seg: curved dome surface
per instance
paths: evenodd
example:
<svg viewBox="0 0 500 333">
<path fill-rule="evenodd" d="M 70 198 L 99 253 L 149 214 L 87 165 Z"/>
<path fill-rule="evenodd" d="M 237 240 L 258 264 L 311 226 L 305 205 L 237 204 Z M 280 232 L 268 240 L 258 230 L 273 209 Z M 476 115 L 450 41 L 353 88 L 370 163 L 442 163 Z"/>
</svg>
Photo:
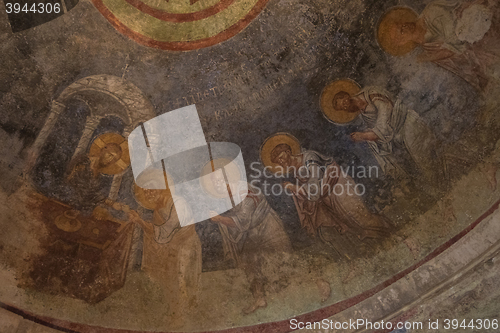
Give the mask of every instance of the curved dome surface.
<svg viewBox="0 0 500 333">
<path fill-rule="evenodd" d="M 26 30 L 16 29 L 39 14 L 15 13 L 0 18 L 1 51 L 0 93 L 0 331 L 20 333 L 35 327 L 42 332 L 286 332 L 298 329 L 340 329 L 334 325 L 358 320 L 391 323 L 388 333 L 400 323 L 439 321 L 440 330 L 451 315 L 493 321 L 498 313 L 497 291 L 490 288 L 496 282 L 500 193 L 496 175 L 500 164 L 499 73 L 499 12 L 497 4 L 452 5 L 439 1 L 417 1 L 409 9 L 371 0 L 265 1 L 65 1 L 65 11 Z M 189 114 L 179 112 L 175 124 L 150 121 L 162 115 L 195 104 Z M 459 36 L 460 28 L 477 37 L 472 43 Z M 155 42 L 146 43 L 126 29 L 140 32 Z M 467 17 L 488 17 L 488 24 L 467 21 Z M 137 171 L 153 165 L 155 170 L 138 177 Z M 385 50 L 407 48 L 403 56 Z M 141 153 L 130 137 L 140 138 Z M 398 18 L 392 12 L 413 13 Z M 229 156 L 222 147 L 233 147 Z"/>
</svg>

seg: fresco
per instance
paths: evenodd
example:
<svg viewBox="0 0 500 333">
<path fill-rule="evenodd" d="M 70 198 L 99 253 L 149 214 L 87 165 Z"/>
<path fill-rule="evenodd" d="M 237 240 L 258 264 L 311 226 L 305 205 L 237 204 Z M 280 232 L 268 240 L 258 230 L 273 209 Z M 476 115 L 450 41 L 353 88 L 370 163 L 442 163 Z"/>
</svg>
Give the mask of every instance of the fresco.
<svg viewBox="0 0 500 333">
<path fill-rule="evenodd" d="M 424 259 L 437 248 L 450 242 L 500 199 L 496 174 L 500 165 L 499 72 L 500 11 L 496 1 L 377 1 L 373 0 L 297 1 L 95 1 L 78 1 L 66 13 L 34 28 L 16 29 L 5 13 L 0 32 L 3 66 L 0 70 L 0 135 L 2 139 L 0 190 L 0 302 L 38 315 L 94 326 L 147 331 L 207 331 L 277 323 L 324 308 L 332 315 L 340 301 L 355 305 L 370 296 L 372 290 Z M 245 180 L 247 191 L 233 193 L 242 202 L 221 215 L 207 208 L 211 218 L 191 225 L 193 207 L 171 186 L 162 190 L 141 186 L 168 177 L 161 168 L 133 175 L 129 134 L 161 114 L 195 104 L 207 142 L 229 142 L 240 146 L 245 166 L 231 165 L 229 156 L 205 161 L 195 154 L 184 160 L 179 172 L 199 165 L 198 178 L 228 165 L 228 172 L 203 178 L 202 189 L 223 203 L 228 179 Z"/>
<path fill-rule="evenodd" d="M 97 0 L 93 2 L 96 7 L 109 21 L 119 31 L 140 43 L 148 46 L 171 50 L 192 50 L 216 44 L 233 36 L 246 27 L 260 12 L 266 4 L 268 0 L 249 1 L 233 0 L 211 1 L 202 0 L 178 1 L 135 1 L 131 0 L 123 1 L 105 1 Z"/>
</svg>

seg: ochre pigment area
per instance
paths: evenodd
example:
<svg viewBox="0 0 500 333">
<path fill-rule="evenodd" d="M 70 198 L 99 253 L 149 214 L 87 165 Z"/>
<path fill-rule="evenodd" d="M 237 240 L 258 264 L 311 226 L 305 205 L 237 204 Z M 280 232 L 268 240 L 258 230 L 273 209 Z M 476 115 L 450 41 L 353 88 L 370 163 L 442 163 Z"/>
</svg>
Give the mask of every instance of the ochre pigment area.
<svg viewBox="0 0 500 333">
<path fill-rule="evenodd" d="M 498 285 L 498 208 L 500 200 L 497 177 L 500 160 L 500 9 L 496 1 L 252 0 L 63 0 L 42 3 L 23 11 L 23 6 L 4 0 L 0 15 L 0 333 L 53 332 L 286 332 L 302 328 L 298 322 L 366 320 L 392 322 L 456 319 L 499 319 Z"/>
</svg>

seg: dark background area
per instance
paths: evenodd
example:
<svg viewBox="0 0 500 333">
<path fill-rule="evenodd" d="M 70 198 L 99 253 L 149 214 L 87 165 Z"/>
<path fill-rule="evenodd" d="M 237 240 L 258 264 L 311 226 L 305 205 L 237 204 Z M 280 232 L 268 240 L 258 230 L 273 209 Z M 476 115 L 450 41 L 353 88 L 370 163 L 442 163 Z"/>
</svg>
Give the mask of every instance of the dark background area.
<svg viewBox="0 0 500 333">
<path fill-rule="evenodd" d="M 141 89 L 159 114 L 175 109 L 175 102 L 215 87 L 217 94 L 196 102 L 208 142 L 233 142 L 241 147 L 248 172 L 251 180 L 251 162 L 260 162 L 259 149 L 266 138 L 277 132 L 288 132 L 297 137 L 303 148 L 315 150 L 332 157 L 341 165 L 368 166 L 377 164 L 364 144 L 354 144 L 348 134 L 361 128 L 359 122 L 344 126 L 335 125 L 324 118 L 319 105 L 321 92 L 328 83 L 340 78 L 351 78 L 362 86 L 377 85 L 382 86 L 414 108 L 433 129 L 443 143 L 455 142 L 465 130 L 473 125 L 480 103 L 473 89 L 467 83 L 431 63 L 418 64 L 415 59 L 418 50 L 403 58 L 391 57 L 378 47 L 375 37 L 375 29 L 380 16 L 392 5 L 407 5 L 420 12 L 427 2 L 400 1 L 350 0 L 332 2 L 327 0 L 303 1 L 271 0 L 261 14 L 243 31 L 227 41 L 207 48 L 185 52 L 164 51 L 139 45 L 114 29 L 88 1 L 77 3 L 66 0 L 66 6 L 72 10 L 58 17 L 39 16 L 35 18 L 7 16 L 4 12 L 0 20 L 9 20 L 12 31 L 1 32 L 0 105 L 0 126 L 5 147 L 17 147 L 0 156 L 1 186 L 12 193 L 16 188 L 15 179 L 21 175 L 26 153 L 42 127 L 50 110 L 50 103 L 72 82 L 90 75 L 107 74 L 121 77 Z M 78 139 L 74 132 L 84 124 L 75 105 L 75 111 L 66 113 L 43 150 L 43 160 L 35 172 L 41 178 L 47 171 L 62 172 Z M 303 233 L 291 198 L 270 196 L 268 200 L 281 217 L 296 249 L 308 246 L 312 241 Z M 204 245 L 204 270 L 221 268 L 222 245 L 217 227 L 209 222 L 201 222 L 196 227 Z M 383 177 L 376 179 L 355 179 L 367 186 L 365 201 L 373 208 L 372 199 L 379 189 L 387 185 Z M 287 80 L 266 96 L 248 100 L 251 95 L 281 79 Z M 120 196 L 125 201 L 132 201 L 130 171 L 125 177 Z M 300 28 L 305 32 L 305 39 L 297 35 Z M 223 111 L 229 113 L 222 117 L 215 114 Z M 66 143 L 63 147 L 53 148 L 60 142 Z"/>
</svg>

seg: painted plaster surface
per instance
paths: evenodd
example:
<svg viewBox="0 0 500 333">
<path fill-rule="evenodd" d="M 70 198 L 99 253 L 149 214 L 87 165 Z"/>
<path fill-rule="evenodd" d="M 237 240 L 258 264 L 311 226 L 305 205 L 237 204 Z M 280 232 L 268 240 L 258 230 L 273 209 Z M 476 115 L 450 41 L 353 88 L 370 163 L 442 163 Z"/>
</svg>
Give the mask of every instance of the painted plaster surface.
<svg viewBox="0 0 500 333">
<path fill-rule="evenodd" d="M 360 315 L 388 319 L 406 315 L 420 319 L 435 312 L 412 311 L 429 290 L 466 271 L 470 282 L 496 243 L 497 170 L 500 163 L 498 118 L 500 9 L 494 1 L 249 1 L 78 1 L 64 1 L 65 11 L 59 15 L 29 20 L 0 11 L 0 142 L 0 299 L 6 333 L 28 325 L 18 315 L 43 318 L 57 327 L 83 331 L 85 325 L 135 331 L 206 331 L 232 329 L 287 332 L 289 319 Z M 238 205 L 219 215 L 207 206 L 203 223 L 190 224 L 188 201 L 175 193 L 175 172 L 167 189 L 153 190 L 140 184 L 151 184 L 164 176 L 163 169 L 141 175 L 141 182 L 134 180 L 129 153 L 129 134 L 157 116 L 195 103 L 206 142 L 230 142 L 240 147 L 244 168 L 210 154 L 208 163 L 194 153 L 180 161 L 199 170 L 198 177 L 227 166 L 229 172 L 205 179 L 200 188 L 223 205 L 232 205 L 219 195 L 229 181 L 247 180 Z M 472 294 L 479 301 L 493 280 L 486 278 Z M 498 312 L 492 302 L 485 305 L 484 316 Z M 378 306 L 370 304 L 375 294 L 383 298 Z M 465 308 L 463 314 L 482 314 Z"/>
</svg>

